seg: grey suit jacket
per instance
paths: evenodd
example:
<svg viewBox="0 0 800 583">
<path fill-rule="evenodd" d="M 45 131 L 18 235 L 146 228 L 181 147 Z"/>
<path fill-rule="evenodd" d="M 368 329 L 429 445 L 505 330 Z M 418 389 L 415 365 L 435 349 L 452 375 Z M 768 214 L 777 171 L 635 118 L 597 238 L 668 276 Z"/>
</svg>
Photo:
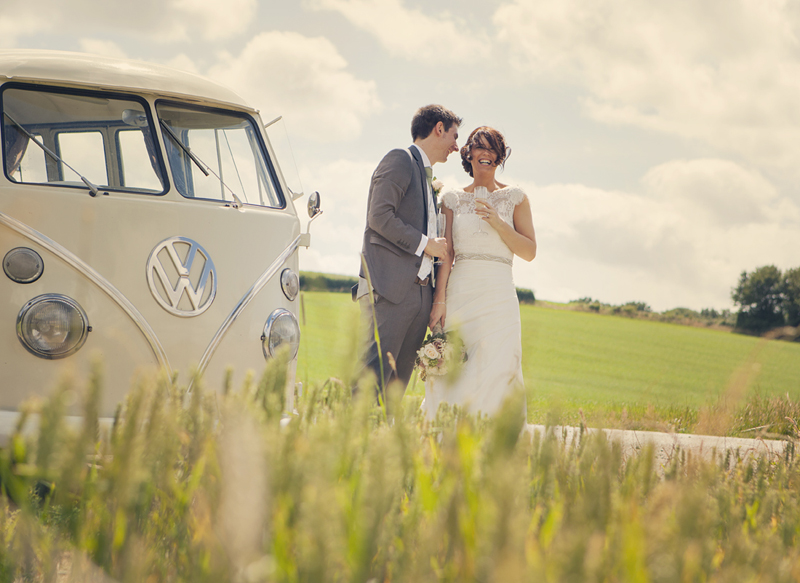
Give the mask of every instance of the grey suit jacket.
<svg viewBox="0 0 800 583">
<path fill-rule="evenodd" d="M 427 234 L 428 208 L 426 200 L 426 178 L 420 154 L 414 146 L 407 149 L 396 149 L 389 152 L 378 165 L 371 179 L 367 209 L 367 223 L 364 234 L 362 251 L 366 259 L 373 287 L 378 294 L 393 303 L 401 302 L 414 282 L 423 258 L 415 254 L 423 234 Z M 365 278 L 362 267 L 360 275 Z M 434 193 L 434 207 L 436 202 Z"/>
</svg>

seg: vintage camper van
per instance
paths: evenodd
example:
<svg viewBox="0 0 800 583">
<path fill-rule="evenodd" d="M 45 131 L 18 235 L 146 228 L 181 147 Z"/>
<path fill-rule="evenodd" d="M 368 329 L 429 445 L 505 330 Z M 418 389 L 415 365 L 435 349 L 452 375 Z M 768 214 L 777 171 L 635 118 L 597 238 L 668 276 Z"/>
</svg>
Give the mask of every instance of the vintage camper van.
<svg viewBox="0 0 800 583">
<path fill-rule="evenodd" d="M 0 115 L 2 119 L 2 175 L 0 179 L 0 350 L 0 420 L 12 423 L 19 404 L 30 396 L 49 394 L 66 368 L 85 376 L 97 354 L 103 359 L 106 381 L 101 414 L 110 416 L 124 396 L 137 369 L 153 367 L 176 372 L 187 385 L 192 369 L 200 369 L 209 389 L 220 389 L 227 367 L 234 369 L 234 385 L 250 370 L 259 373 L 280 348 L 292 354 L 288 387 L 292 387 L 300 332 L 298 324 L 298 246 L 309 245 L 259 114 L 230 89 L 195 75 L 149 64 L 80 54 L 45 51 L 0 51 Z M 316 192 L 308 200 L 309 216 L 320 213 Z"/>
</svg>

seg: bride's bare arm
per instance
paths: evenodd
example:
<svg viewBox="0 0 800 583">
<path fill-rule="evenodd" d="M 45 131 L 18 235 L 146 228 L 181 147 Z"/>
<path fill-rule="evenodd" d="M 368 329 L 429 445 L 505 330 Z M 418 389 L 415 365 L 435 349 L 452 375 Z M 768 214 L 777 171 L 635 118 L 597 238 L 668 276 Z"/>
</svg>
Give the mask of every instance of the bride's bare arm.
<svg viewBox="0 0 800 583">
<path fill-rule="evenodd" d="M 530 205 L 526 196 L 522 202 L 515 206 L 513 217 L 514 222 L 513 226 L 505 222 L 488 202 L 482 199 L 476 199 L 476 212 L 497 231 L 503 241 L 514 254 L 527 261 L 532 261 L 536 257 L 537 246 Z"/>
<path fill-rule="evenodd" d="M 452 233 L 453 211 L 443 205 L 442 210 L 444 214 L 446 223 L 445 232 L 445 237 L 447 241 L 447 256 L 440 258 L 442 263 L 436 272 L 436 285 L 433 297 L 433 304 L 429 321 L 429 328 L 433 328 L 439 322 L 443 328 L 445 324 L 446 310 L 445 304 L 447 283 L 453 264 L 453 240 Z"/>
</svg>

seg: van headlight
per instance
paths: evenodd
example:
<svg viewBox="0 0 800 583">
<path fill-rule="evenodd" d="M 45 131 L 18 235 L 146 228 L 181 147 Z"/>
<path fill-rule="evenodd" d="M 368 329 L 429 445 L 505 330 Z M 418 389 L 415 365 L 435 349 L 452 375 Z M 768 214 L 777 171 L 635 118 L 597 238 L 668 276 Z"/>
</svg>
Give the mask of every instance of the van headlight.
<svg viewBox="0 0 800 583">
<path fill-rule="evenodd" d="M 24 347 L 35 355 L 47 359 L 57 359 L 71 355 L 82 347 L 91 329 L 85 312 L 77 302 L 69 297 L 57 294 L 45 294 L 32 299 L 23 306 L 19 313 L 17 321 L 17 334 Z"/>
<path fill-rule="evenodd" d="M 297 297 L 299 290 L 299 279 L 296 273 L 289 268 L 285 268 L 281 273 L 280 282 L 283 293 L 291 302 Z"/>
<path fill-rule="evenodd" d="M 278 308 L 272 312 L 267 320 L 261 340 L 265 358 L 275 357 L 280 348 L 288 345 L 289 356 L 290 360 L 295 358 L 299 349 L 300 335 L 299 325 L 296 318 L 292 312 L 283 308 Z"/>
</svg>

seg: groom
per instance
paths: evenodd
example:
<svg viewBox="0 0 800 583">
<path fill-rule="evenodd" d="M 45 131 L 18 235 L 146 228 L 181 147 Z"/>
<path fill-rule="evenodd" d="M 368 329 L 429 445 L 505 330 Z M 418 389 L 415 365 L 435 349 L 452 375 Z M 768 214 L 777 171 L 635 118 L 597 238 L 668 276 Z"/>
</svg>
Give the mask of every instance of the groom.
<svg viewBox="0 0 800 583">
<path fill-rule="evenodd" d="M 380 162 L 371 179 L 367 208 L 367 219 L 362 248 L 374 293 L 374 313 L 377 324 L 383 363 L 383 387 L 398 378 L 404 389 L 412 374 L 416 353 L 424 337 L 431 311 L 434 276 L 433 257 L 447 257 L 446 239 L 437 235 L 436 195 L 431 186 L 432 164 L 446 161 L 450 153 L 457 151 L 458 129 L 463 119 L 440 105 L 429 105 L 419 109 L 412 118 L 411 129 L 413 144 L 409 148 L 392 150 Z M 381 379 L 381 364 L 374 335 L 373 307 L 370 301 L 369 286 L 362 264 L 359 284 L 353 288 L 354 296 L 360 303 L 363 320 L 368 323 L 368 339 L 363 364 L 375 372 L 376 378 Z M 388 354 L 394 359 L 394 368 Z"/>
</svg>

